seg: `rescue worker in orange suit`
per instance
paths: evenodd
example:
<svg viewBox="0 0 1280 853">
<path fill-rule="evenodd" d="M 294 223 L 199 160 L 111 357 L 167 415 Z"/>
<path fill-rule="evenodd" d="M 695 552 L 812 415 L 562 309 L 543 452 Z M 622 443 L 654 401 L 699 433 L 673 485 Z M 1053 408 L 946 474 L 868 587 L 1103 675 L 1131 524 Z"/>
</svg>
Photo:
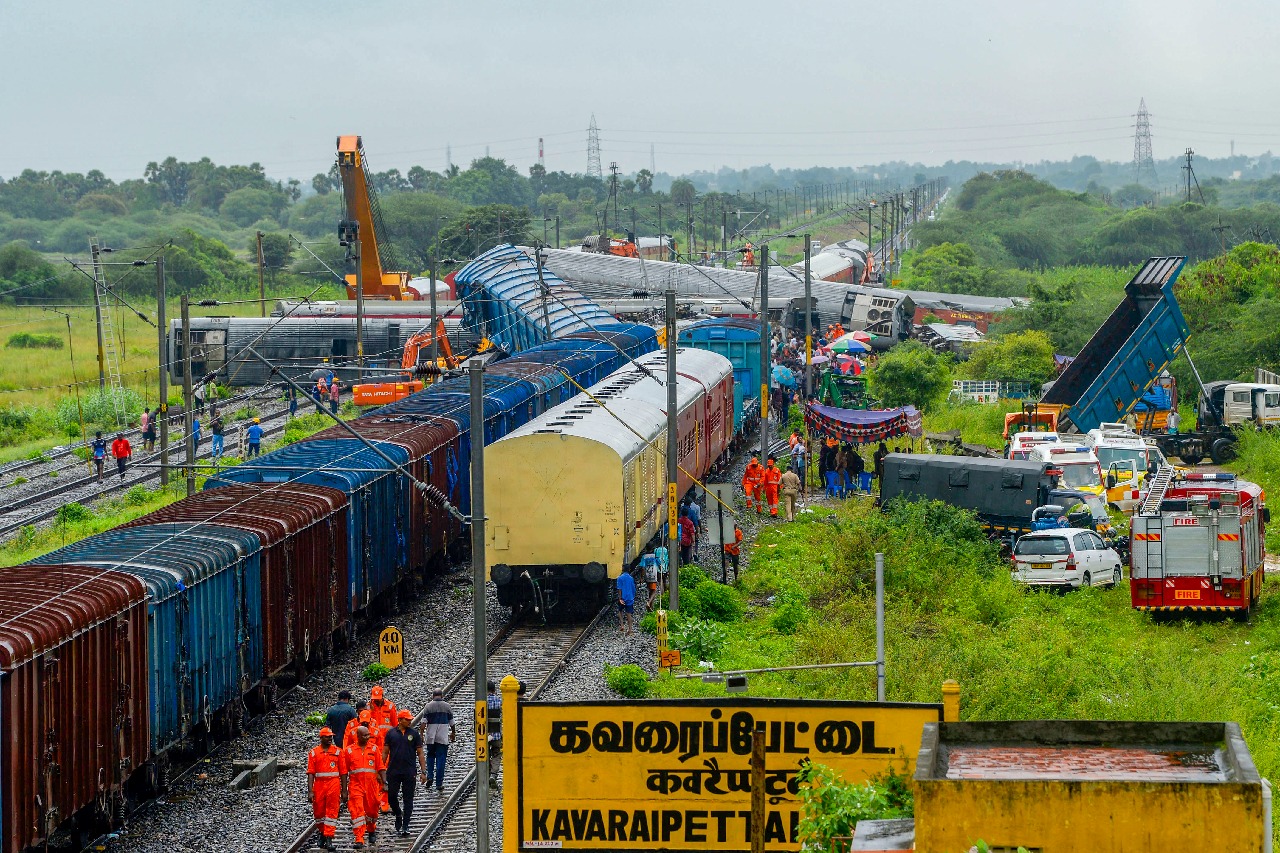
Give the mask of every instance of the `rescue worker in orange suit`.
<svg viewBox="0 0 1280 853">
<path fill-rule="evenodd" d="M 755 267 L 755 255 L 753 246 L 749 241 L 746 245 L 744 252 L 744 265 L 748 267 Z"/>
<path fill-rule="evenodd" d="M 764 491 L 770 510 L 770 515 L 776 517 L 778 513 L 779 492 L 781 477 L 781 471 L 776 464 L 775 458 L 771 456 L 767 459 L 767 464 L 763 472 Z"/>
<path fill-rule="evenodd" d="M 357 719 L 353 720 L 348 723 L 344 733 L 343 743 L 347 745 L 353 744 L 357 742 L 355 733 L 357 728 L 363 726 L 369 730 L 371 737 L 373 737 L 375 730 L 370 712 L 366 708 L 359 711 Z"/>
<path fill-rule="evenodd" d="M 380 685 L 376 685 L 372 688 L 368 709 L 374 727 L 372 731 L 379 749 L 383 746 L 386 733 L 396 726 L 397 714 L 397 707 L 385 698 L 383 689 Z M 385 813 L 391 810 L 385 789 L 381 795 L 381 811 Z"/>
<path fill-rule="evenodd" d="M 386 791 L 385 765 L 381 748 L 371 736 L 370 730 L 364 724 L 355 728 L 354 741 L 343 748 L 343 755 L 348 773 L 348 809 L 351 817 L 356 849 L 363 847 L 367 832 L 370 845 L 376 843 L 377 821 L 380 809 L 380 800 Z"/>
<path fill-rule="evenodd" d="M 333 744 L 333 731 L 326 726 L 319 730 L 320 745 L 312 748 L 307 758 L 308 798 L 312 804 L 314 817 L 321 829 L 321 848 L 334 849 L 333 839 L 336 831 L 339 812 L 348 769 L 341 751 Z"/>
<path fill-rule="evenodd" d="M 748 509 L 754 509 L 759 513 L 763 511 L 764 499 L 764 469 L 760 464 L 758 458 L 753 456 L 745 469 L 742 481 Z"/>
<path fill-rule="evenodd" d="M 735 524 L 734 535 L 734 541 L 725 543 L 723 547 L 725 554 L 727 555 L 732 566 L 735 582 L 738 575 L 740 551 L 740 544 L 743 538 L 743 533 L 740 527 Z"/>
</svg>

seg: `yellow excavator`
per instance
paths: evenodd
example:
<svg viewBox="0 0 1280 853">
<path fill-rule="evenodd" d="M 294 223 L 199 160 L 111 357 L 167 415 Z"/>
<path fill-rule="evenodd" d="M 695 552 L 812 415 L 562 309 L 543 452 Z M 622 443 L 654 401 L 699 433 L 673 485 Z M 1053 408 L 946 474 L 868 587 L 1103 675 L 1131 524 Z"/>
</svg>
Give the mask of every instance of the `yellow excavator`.
<svg viewBox="0 0 1280 853">
<path fill-rule="evenodd" d="M 359 273 L 345 275 L 348 298 L 357 299 L 357 281 L 365 299 L 392 300 L 416 300 L 418 293 L 409 286 L 410 274 L 405 271 L 385 271 L 384 263 L 393 268 L 399 264 L 387 239 L 377 197 L 370 183 L 367 163 L 361 137 L 356 135 L 337 137 L 337 164 L 344 197 L 345 217 L 339 224 L 340 244 L 347 247 L 349 259 L 354 258 L 359 267 Z"/>
</svg>

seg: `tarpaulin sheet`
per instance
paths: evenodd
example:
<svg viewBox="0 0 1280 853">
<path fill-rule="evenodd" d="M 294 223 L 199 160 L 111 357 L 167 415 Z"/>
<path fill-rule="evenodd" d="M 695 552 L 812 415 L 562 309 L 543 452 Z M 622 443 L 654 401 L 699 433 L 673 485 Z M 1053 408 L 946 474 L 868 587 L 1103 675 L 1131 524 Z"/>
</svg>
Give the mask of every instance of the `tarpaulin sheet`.
<svg viewBox="0 0 1280 853">
<path fill-rule="evenodd" d="M 837 440 L 861 444 L 874 443 L 885 439 L 907 435 L 919 438 L 922 434 L 922 419 L 918 410 L 911 406 L 884 410 L 849 410 L 810 403 L 806 405 L 805 420 L 810 430 Z"/>
</svg>

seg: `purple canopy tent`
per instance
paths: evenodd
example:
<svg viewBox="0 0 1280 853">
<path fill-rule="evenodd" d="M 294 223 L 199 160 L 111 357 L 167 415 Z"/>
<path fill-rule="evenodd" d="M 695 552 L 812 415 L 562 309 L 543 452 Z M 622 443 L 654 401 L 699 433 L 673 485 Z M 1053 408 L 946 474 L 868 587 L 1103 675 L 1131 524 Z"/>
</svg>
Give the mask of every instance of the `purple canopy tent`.
<svg viewBox="0 0 1280 853">
<path fill-rule="evenodd" d="M 860 444 L 868 444 L 890 438 L 908 435 L 916 439 L 922 435 L 922 420 L 919 411 L 912 406 L 883 410 L 849 410 L 810 403 L 806 405 L 805 420 L 811 431 L 834 439 Z"/>
</svg>

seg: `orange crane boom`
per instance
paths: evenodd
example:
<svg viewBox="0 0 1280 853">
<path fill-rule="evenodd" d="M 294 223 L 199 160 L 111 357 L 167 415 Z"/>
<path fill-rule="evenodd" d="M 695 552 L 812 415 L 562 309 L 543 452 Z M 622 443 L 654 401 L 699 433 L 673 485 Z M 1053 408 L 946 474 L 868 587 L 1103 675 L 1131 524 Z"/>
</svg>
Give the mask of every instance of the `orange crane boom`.
<svg viewBox="0 0 1280 853">
<path fill-rule="evenodd" d="M 379 238 L 384 236 L 376 195 L 370 185 L 366 160 L 361 137 L 356 135 L 337 137 L 337 163 L 343 191 L 346 218 L 340 225 L 340 238 L 345 244 L 359 240 L 359 279 L 364 299 L 413 300 L 417 298 L 416 291 L 408 287 L 410 273 L 402 271 L 383 271 L 383 251 L 390 257 L 389 247 L 379 247 Z M 357 275 L 349 274 L 345 278 L 349 298 L 356 299 Z"/>
</svg>

